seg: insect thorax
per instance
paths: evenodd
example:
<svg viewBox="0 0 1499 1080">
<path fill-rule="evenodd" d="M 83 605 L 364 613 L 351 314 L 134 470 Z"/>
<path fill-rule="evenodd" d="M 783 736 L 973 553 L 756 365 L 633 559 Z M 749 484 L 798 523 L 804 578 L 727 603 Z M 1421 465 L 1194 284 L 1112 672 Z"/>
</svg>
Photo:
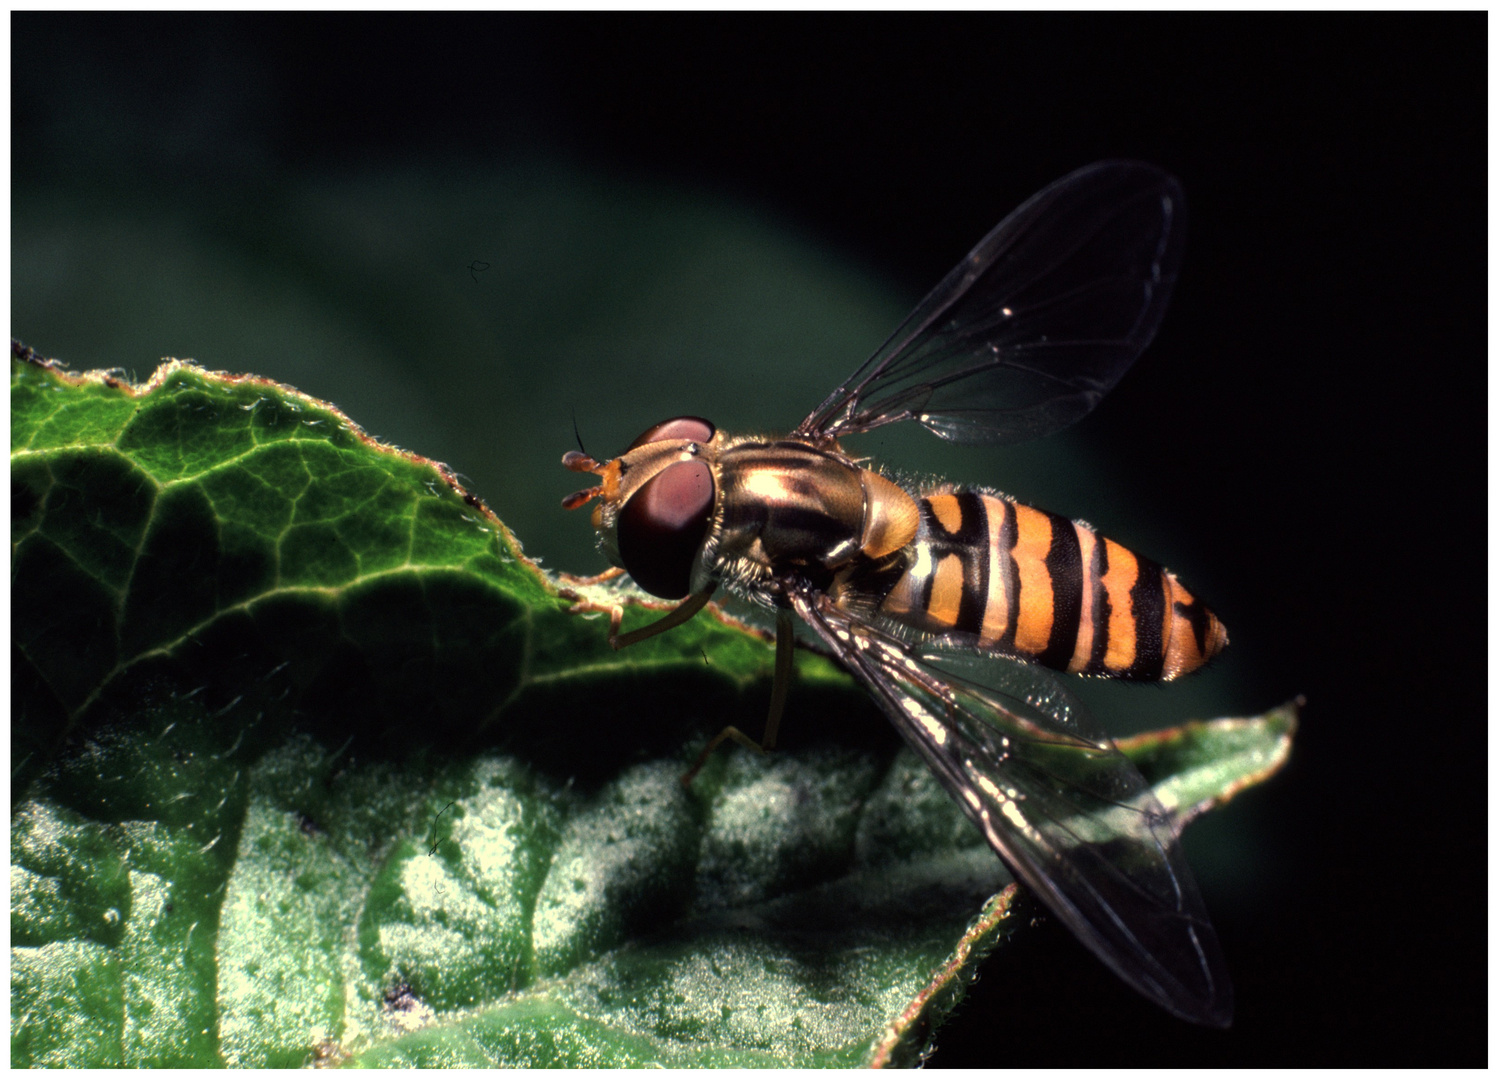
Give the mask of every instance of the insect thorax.
<svg viewBox="0 0 1499 1080">
<path fill-rule="evenodd" d="M 722 488 L 717 526 L 712 541 L 712 558 L 726 579 L 748 584 L 790 574 L 831 581 L 832 573 L 857 554 L 864 521 L 864 496 L 857 469 L 839 456 L 796 441 L 773 442 L 747 441 L 726 449 L 720 457 L 718 478 Z"/>
</svg>

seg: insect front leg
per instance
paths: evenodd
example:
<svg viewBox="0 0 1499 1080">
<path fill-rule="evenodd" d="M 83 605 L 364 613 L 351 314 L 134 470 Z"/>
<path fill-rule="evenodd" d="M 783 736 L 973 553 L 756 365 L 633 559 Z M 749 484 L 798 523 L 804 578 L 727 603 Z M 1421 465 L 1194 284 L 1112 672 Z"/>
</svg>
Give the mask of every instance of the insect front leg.
<svg viewBox="0 0 1499 1080">
<path fill-rule="evenodd" d="M 789 690 L 789 685 L 794 666 L 794 626 L 789 609 L 781 608 L 777 613 L 776 664 L 770 705 L 762 740 L 757 743 L 733 725 L 727 726 L 710 741 L 691 768 L 682 778 L 683 787 L 688 787 L 716 749 L 727 739 L 758 753 L 765 753 L 773 750 L 780 720 L 783 713 Z"/>
<path fill-rule="evenodd" d="M 623 575 L 625 571 L 619 567 L 611 567 L 596 575 L 580 577 L 565 573 L 560 576 L 571 584 L 582 586 L 591 586 L 605 583 Z"/>
</svg>

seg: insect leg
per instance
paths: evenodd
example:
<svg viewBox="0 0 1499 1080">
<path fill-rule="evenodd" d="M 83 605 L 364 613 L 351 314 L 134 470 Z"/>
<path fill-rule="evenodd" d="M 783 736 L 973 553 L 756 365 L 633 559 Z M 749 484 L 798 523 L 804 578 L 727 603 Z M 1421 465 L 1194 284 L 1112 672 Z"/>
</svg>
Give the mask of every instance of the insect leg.
<svg viewBox="0 0 1499 1080">
<path fill-rule="evenodd" d="M 709 742 L 689 771 L 682 778 L 683 787 L 688 787 L 716 749 L 727 739 L 758 753 L 764 753 L 773 749 L 779 724 L 789 692 L 789 685 L 794 666 L 794 626 L 790 610 L 783 608 L 777 611 L 777 646 L 775 672 L 770 705 L 762 741 L 757 743 L 732 725 L 725 728 Z"/>
<path fill-rule="evenodd" d="M 762 745 L 764 750 L 773 750 L 778 727 L 789 692 L 789 686 L 794 667 L 794 627 L 790 610 L 781 607 L 777 612 L 776 662 L 772 694 Z"/>
<path fill-rule="evenodd" d="M 611 567 L 596 575 L 579 577 L 565 573 L 560 575 L 564 580 L 570 584 L 581 586 L 591 586 L 605 583 L 623 575 L 625 571 L 619 567 Z"/>
<path fill-rule="evenodd" d="M 730 725 L 724 728 L 710 741 L 689 770 L 681 778 L 682 787 L 690 788 L 692 782 L 717 748 L 727 739 L 731 740 L 748 749 L 761 754 L 766 753 L 766 748 L 746 735 L 735 726 Z"/>
<path fill-rule="evenodd" d="M 611 617 L 611 626 L 608 640 L 611 647 L 616 651 L 667 631 L 689 620 L 706 605 L 715 590 L 710 588 L 703 592 L 690 595 L 679 605 L 664 617 L 646 626 L 621 635 L 618 631 L 623 612 L 621 608 L 615 607 Z"/>
</svg>

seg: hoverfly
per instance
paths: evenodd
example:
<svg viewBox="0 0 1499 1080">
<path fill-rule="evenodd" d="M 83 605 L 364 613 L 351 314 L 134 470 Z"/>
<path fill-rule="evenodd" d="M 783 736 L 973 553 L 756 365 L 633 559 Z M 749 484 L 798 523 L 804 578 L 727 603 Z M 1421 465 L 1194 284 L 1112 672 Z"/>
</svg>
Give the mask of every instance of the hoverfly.
<svg viewBox="0 0 1499 1080">
<path fill-rule="evenodd" d="M 602 481 L 563 500 L 569 510 L 599 497 L 592 518 L 604 554 L 648 593 L 682 603 L 659 622 L 622 636 L 616 607 L 609 640 L 617 649 L 682 624 L 703 607 L 719 585 L 777 611 L 776 675 L 763 749 L 772 747 L 792 668 L 793 611 L 864 686 L 1001 858 L 1090 949 L 1131 986 L 1181 1018 L 1220 1027 L 1230 1023 L 1233 997 L 1221 951 L 1168 816 L 1135 768 L 1047 669 L 1136 680 L 1168 680 L 1201 666 L 1228 642 L 1223 626 L 1169 571 L 1074 522 L 977 487 L 903 485 L 842 450 L 838 439 L 909 419 L 955 442 L 1013 443 L 1057 431 L 1088 413 L 1153 339 L 1175 282 L 1183 246 L 1183 196 L 1175 179 L 1140 162 L 1103 162 L 1076 171 L 1041 191 L 1007 217 L 928 295 L 875 353 L 784 438 L 729 436 L 701 417 L 678 417 L 650 427 L 618 457 L 602 464 L 575 450 L 562 463 Z M 726 737 L 763 748 L 730 728 L 704 754 Z"/>
</svg>

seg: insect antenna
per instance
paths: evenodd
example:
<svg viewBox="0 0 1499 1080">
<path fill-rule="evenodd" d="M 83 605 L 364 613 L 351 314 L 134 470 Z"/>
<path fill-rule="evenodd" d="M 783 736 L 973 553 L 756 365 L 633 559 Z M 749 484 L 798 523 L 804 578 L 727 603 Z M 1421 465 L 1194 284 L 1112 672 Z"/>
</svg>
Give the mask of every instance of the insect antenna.
<svg viewBox="0 0 1499 1080">
<path fill-rule="evenodd" d="M 562 507 L 569 510 L 576 509 L 602 493 L 602 486 L 580 490 L 569 495 L 562 500 Z"/>
<path fill-rule="evenodd" d="M 606 475 L 607 467 L 594 460 L 584 452 L 576 451 L 567 451 L 562 458 L 562 464 L 571 471 L 590 473 L 601 476 Z M 562 500 L 563 508 L 571 510 L 580 507 L 593 498 L 602 494 L 604 489 L 602 485 L 574 492 Z"/>
</svg>

